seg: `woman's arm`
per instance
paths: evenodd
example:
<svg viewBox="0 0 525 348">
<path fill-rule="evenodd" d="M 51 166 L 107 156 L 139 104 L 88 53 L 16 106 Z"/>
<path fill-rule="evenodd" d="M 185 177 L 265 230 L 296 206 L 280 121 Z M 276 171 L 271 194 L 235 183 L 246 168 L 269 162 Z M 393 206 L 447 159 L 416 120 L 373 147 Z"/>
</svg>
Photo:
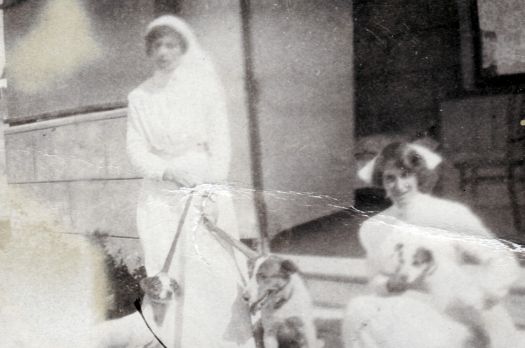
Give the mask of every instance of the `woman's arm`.
<svg viewBox="0 0 525 348">
<path fill-rule="evenodd" d="M 461 232 L 467 234 L 468 237 L 463 241 L 458 241 L 458 246 L 465 263 L 479 263 L 481 268 L 479 274 L 479 284 L 486 294 L 489 302 L 497 303 L 502 298 L 506 296 L 513 283 L 518 279 L 520 272 L 520 267 L 515 257 L 508 247 L 496 239 L 492 233 L 488 230 L 478 217 L 471 212 L 467 207 L 462 211 L 463 217 L 463 224 L 459 225 L 464 227 Z"/>
<path fill-rule="evenodd" d="M 369 282 L 369 287 L 376 293 L 380 295 L 384 295 L 388 293 L 387 284 L 395 270 L 395 261 L 392 257 L 394 248 L 392 234 L 396 232 L 392 222 L 377 217 L 373 217 L 364 222 L 359 231 L 359 240 L 366 253 L 366 263 Z"/>
<path fill-rule="evenodd" d="M 149 145 L 147 141 L 141 124 L 141 120 L 136 108 L 131 100 L 129 100 L 128 105 L 127 132 L 127 152 L 132 164 L 142 176 L 158 180 L 162 180 L 168 165 L 162 158 L 152 153 Z"/>
</svg>

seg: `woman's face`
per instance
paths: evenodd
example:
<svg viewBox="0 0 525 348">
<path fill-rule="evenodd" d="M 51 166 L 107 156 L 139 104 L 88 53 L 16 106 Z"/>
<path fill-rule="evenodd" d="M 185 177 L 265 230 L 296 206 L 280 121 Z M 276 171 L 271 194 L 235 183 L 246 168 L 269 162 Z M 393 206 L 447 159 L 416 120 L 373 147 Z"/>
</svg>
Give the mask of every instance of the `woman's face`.
<svg viewBox="0 0 525 348">
<path fill-rule="evenodd" d="M 406 169 L 402 169 L 391 165 L 387 165 L 383 173 L 383 185 L 388 197 L 392 200 L 395 205 L 402 206 L 406 204 L 413 196 L 419 192 L 418 187 L 418 181 L 416 175 L 407 171 Z"/>
<path fill-rule="evenodd" d="M 157 70 L 164 71 L 168 72 L 173 70 L 177 67 L 180 60 L 184 53 L 183 45 L 180 38 L 175 35 L 163 35 L 154 41 L 151 47 L 150 57 L 154 65 Z"/>
</svg>

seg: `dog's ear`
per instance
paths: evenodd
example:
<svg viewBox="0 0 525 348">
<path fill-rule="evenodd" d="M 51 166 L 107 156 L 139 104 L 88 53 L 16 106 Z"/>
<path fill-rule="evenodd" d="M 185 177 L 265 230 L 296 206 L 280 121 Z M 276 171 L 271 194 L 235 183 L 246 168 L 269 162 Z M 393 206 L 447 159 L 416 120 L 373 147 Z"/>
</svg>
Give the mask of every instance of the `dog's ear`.
<svg viewBox="0 0 525 348">
<path fill-rule="evenodd" d="M 284 273 L 288 274 L 292 274 L 298 272 L 299 270 L 298 268 L 292 261 L 288 260 L 283 260 L 281 263 L 281 269 Z"/>
</svg>

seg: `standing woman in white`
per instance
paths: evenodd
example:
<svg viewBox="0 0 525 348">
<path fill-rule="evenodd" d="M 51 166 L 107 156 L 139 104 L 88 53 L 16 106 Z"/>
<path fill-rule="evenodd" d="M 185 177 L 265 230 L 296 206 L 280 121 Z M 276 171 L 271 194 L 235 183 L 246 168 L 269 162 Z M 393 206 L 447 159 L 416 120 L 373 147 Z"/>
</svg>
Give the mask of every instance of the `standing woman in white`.
<svg viewBox="0 0 525 348">
<path fill-rule="evenodd" d="M 233 237 L 238 238 L 235 216 L 229 192 L 225 187 L 229 167 L 231 150 L 225 100 L 220 82 L 209 58 L 201 48 L 188 25 L 178 17 L 167 15 L 158 18 L 148 25 L 146 36 L 146 50 L 155 70 L 152 76 L 129 94 L 129 106 L 127 140 L 127 151 L 133 165 L 144 177 L 137 212 L 137 227 L 144 253 L 147 275 L 153 276 L 160 272 L 176 233 L 178 223 L 189 195 L 195 192 L 191 207 L 184 223 L 169 273 L 183 289 L 167 315 L 176 319 L 164 321 L 162 339 L 172 347 L 253 347 L 248 309 L 238 302 L 246 273 L 246 260 L 229 246 L 214 237 L 202 224 L 201 215 L 204 205 L 206 214 Z"/>
</svg>

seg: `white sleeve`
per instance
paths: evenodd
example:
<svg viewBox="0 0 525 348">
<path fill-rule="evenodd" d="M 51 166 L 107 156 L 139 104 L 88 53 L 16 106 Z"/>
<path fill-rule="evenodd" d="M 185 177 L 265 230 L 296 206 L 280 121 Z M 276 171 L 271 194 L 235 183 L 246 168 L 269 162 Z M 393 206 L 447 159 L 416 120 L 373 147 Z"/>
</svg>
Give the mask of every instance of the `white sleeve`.
<svg viewBox="0 0 525 348">
<path fill-rule="evenodd" d="M 207 96 L 208 100 L 208 116 L 207 120 L 208 138 L 208 148 L 211 158 L 212 183 L 227 184 L 228 174 L 230 169 L 231 155 L 232 148 L 231 143 L 230 133 L 226 103 L 226 98 L 222 89 L 218 82 L 214 81 Z"/>
<path fill-rule="evenodd" d="M 128 106 L 127 129 L 127 152 L 131 162 L 140 175 L 153 179 L 162 180 L 163 175 L 167 167 L 167 162 L 152 152 L 143 130 L 141 116 L 131 100 L 128 100 Z"/>
<path fill-rule="evenodd" d="M 391 261 L 387 252 L 387 248 L 384 243 L 390 244 L 390 240 L 389 235 L 394 227 L 389 225 L 388 220 L 378 219 L 376 216 L 363 223 L 359 231 L 359 240 L 366 253 L 366 261 L 368 274 L 370 279 L 381 273 L 388 272 L 389 261 Z"/>
<path fill-rule="evenodd" d="M 361 244 L 366 252 L 366 259 L 367 273 L 369 281 L 368 286 L 371 291 L 380 296 L 387 294 L 387 282 L 395 272 L 398 265 L 396 255 L 396 244 L 403 242 L 403 237 L 397 225 L 391 220 L 374 217 L 366 221 L 362 226 L 359 232 L 359 236 Z"/>
</svg>

